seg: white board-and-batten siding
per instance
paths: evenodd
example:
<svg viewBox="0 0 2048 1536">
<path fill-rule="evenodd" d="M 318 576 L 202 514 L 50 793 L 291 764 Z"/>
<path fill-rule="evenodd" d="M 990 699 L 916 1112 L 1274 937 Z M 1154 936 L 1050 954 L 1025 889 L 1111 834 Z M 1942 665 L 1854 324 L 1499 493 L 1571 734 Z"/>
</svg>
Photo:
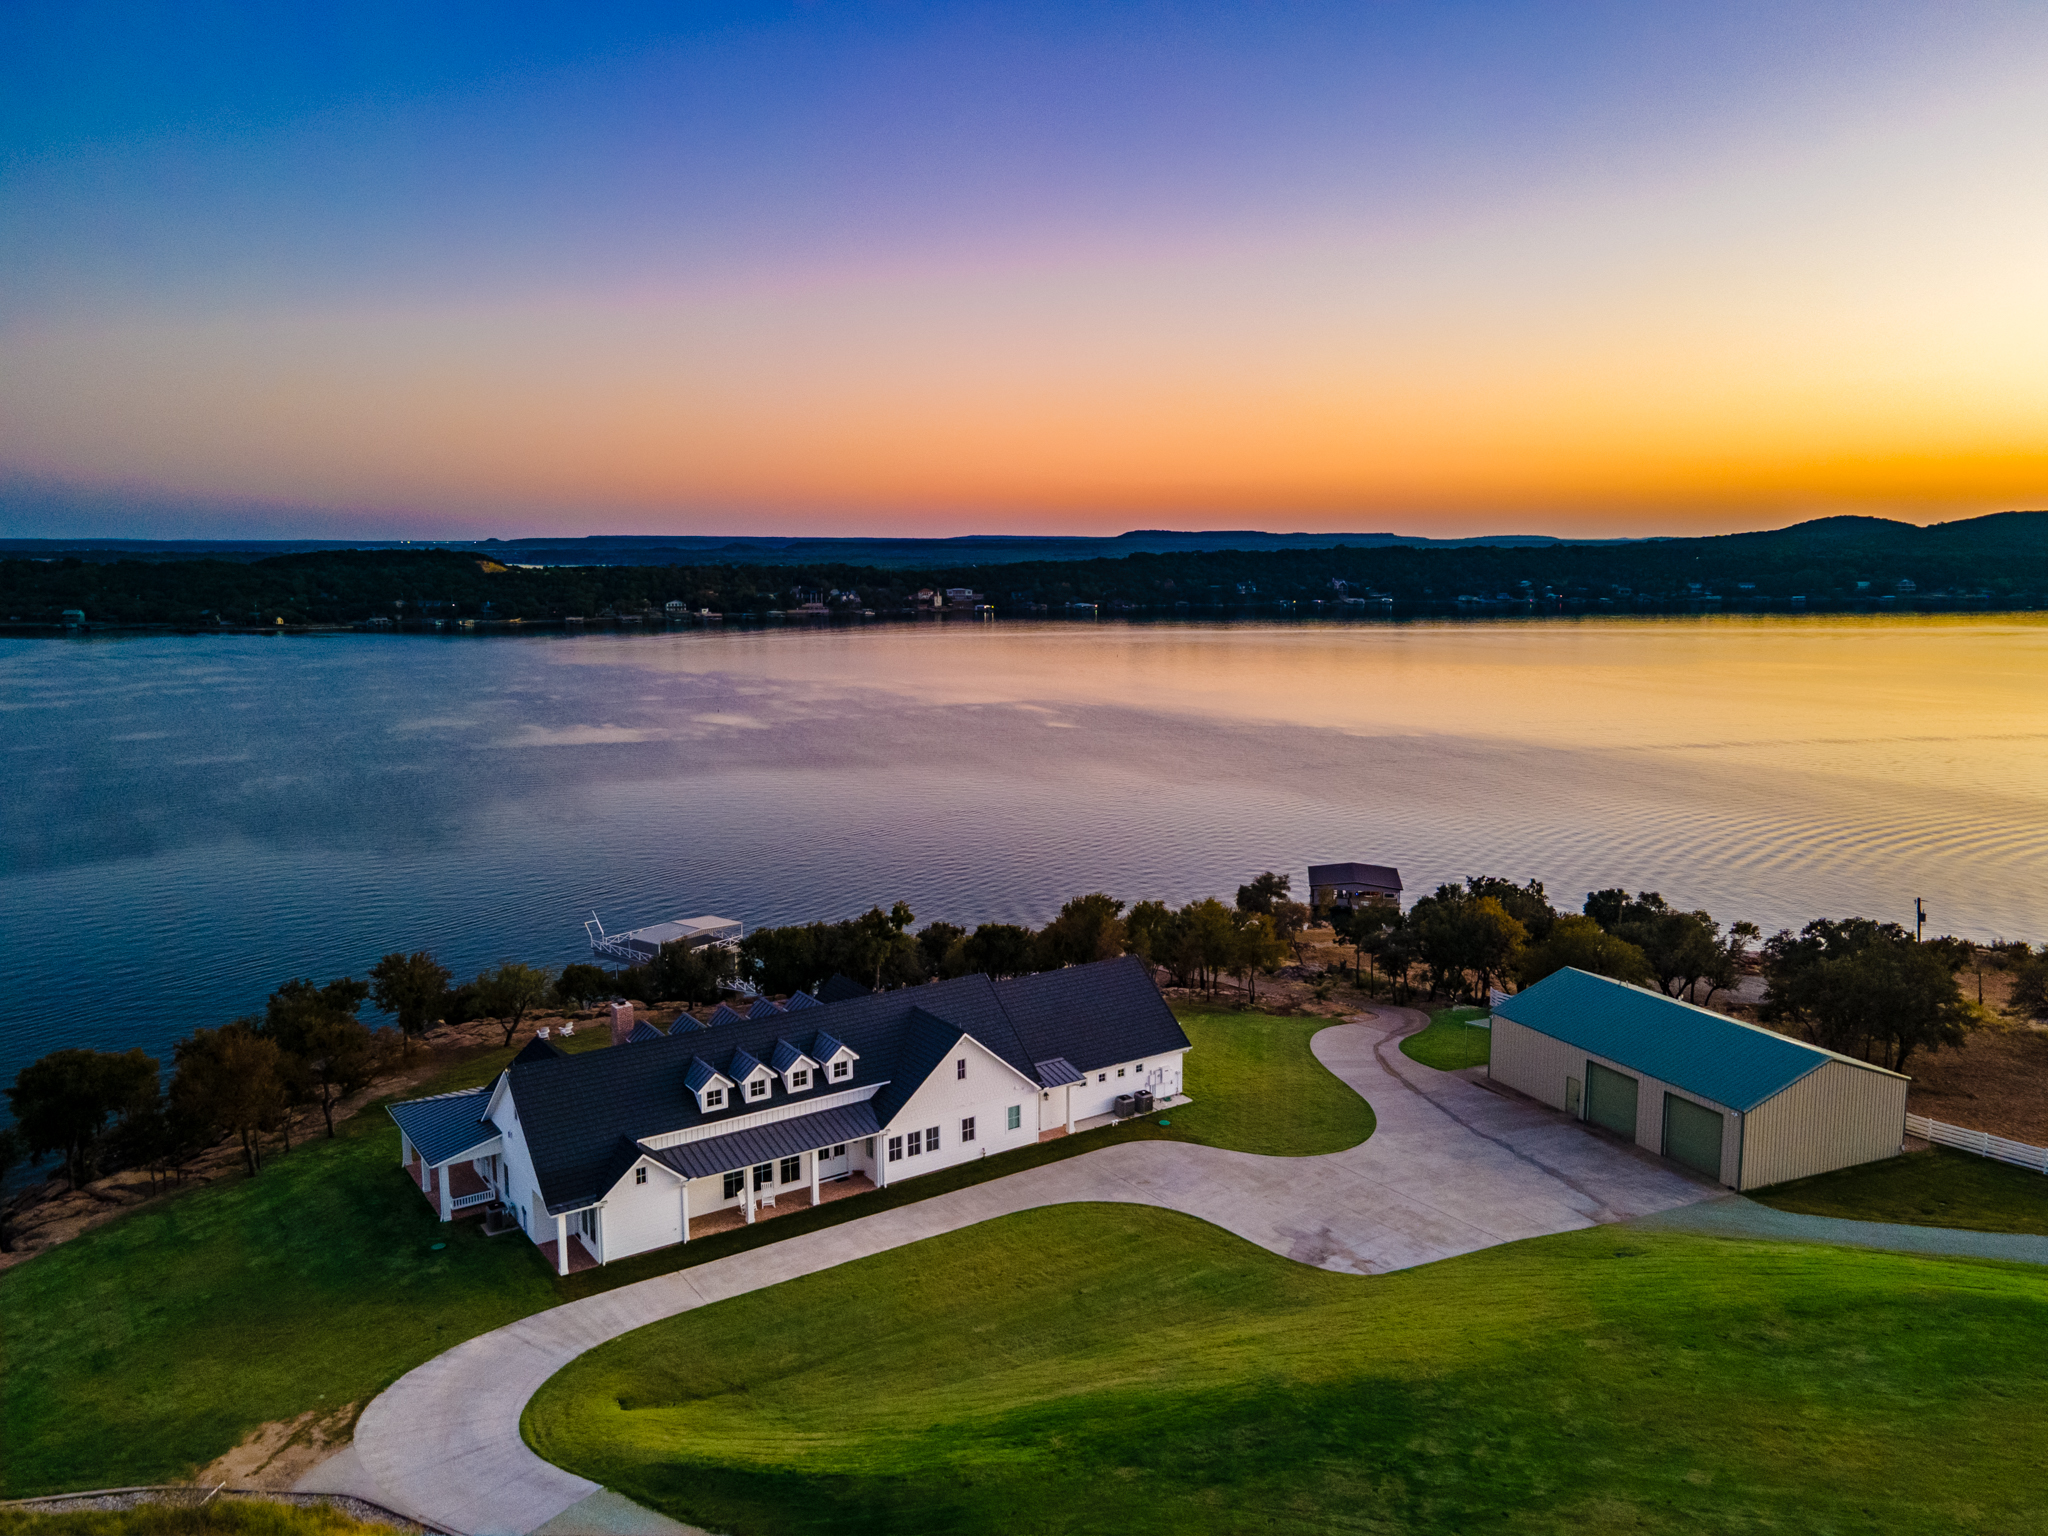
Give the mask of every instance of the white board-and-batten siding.
<svg viewBox="0 0 2048 1536">
<path fill-rule="evenodd" d="M 1832 1059 L 1750 1111 L 1739 1189 L 1760 1188 L 1898 1154 L 1902 1150 L 1908 1079 L 1866 1069 L 1849 1062 Z"/>
<path fill-rule="evenodd" d="M 1566 1079 L 1577 1079 L 1581 1086 L 1580 1116 L 1585 1116 L 1585 1084 L 1589 1060 L 1638 1081 L 1636 1143 L 1654 1153 L 1663 1154 L 1664 1099 L 1667 1092 L 1722 1115 L 1722 1138 L 1719 1183 L 1736 1188 L 1744 1156 L 1745 1116 L 1732 1108 L 1649 1075 L 1637 1067 L 1589 1051 L 1495 1014 L 1492 1020 L 1490 1077 L 1557 1110 L 1567 1110 Z"/>
</svg>

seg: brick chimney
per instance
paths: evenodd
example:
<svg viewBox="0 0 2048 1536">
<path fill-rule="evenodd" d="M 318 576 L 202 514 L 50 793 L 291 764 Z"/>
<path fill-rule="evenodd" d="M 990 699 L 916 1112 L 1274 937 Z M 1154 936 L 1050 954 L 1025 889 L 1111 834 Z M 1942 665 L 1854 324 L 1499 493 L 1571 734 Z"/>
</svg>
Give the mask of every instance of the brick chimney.
<svg viewBox="0 0 2048 1536">
<path fill-rule="evenodd" d="M 611 1043 L 615 1045 L 625 1042 L 636 1026 L 636 1014 L 631 1002 L 615 1001 L 610 1004 L 611 1024 Z"/>
</svg>

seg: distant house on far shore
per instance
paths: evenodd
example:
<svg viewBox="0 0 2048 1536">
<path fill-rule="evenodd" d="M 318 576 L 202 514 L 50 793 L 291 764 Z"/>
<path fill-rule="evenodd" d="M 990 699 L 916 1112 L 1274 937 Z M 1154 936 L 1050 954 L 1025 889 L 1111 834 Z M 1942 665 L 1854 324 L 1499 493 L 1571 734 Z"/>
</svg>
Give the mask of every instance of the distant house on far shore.
<svg viewBox="0 0 2048 1536">
<path fill-rule="evenodd" d="M 1347 862 L 1308 867 L 1308 879 L 1311 905 L 1317 907 L 1350 907 L 1360 902 L 1385 901 L 1399 903 L 1403 885 L 1397 868 L 1368 863 Z"/>
</svg>

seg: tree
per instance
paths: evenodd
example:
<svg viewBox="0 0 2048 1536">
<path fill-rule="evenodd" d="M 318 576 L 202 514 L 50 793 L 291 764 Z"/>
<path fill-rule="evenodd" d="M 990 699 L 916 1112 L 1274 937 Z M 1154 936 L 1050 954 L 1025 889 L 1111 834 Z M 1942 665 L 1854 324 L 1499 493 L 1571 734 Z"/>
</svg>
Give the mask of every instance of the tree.
<svg viewBox="0 0 2048 1536">
<path fill-rule="evenodd" d="M 1004 923 L 986 923 L 978 926 L 962 945 L 970 974 L 977 973 L 1000 979 L 1027 974 L 1036 969 L 1036 937 L 1028 927 Z"/>
<path fill-rule="evenodd" d="M 1227 962 L 1228 969 L 1246 985 L 1248 1002 L 1256 1001 L 1256 976 L 1261 973 L 1271 974 L 1284 963 L 1289 954 L 1288 945 L 1278 936 L 1271 913 L 1240 911 L 1235 924 L 1235 936 Z"/>
<path fill-rule="evenodd" d="M 409 1055 L 411 1042 L 424 1031 L 441 1006 L 453 976 L 426 951 L 386 954 L 370 972 L 373 1002 L 381 1010 L 395 1015 Z"/>
<path fill-rule="evenodd" d="M 281 1075 L 281 1053 L 276 1043 L 257 1034 L 254 1020 L 238 1020 L 215 1030 L 201 1029 L 176 1045 L 176 1071 L 169 1094 L 174 1109 L 215 1134 L 233 1134 L 239 1139 L 250 1174 L 259 1173 L 261 1164 L 260 1133 L 274 1128 L 284 1111 L 286 1095 Z"/>
<path fill-rule="evenodd" d="M 1612 934 L 1634 945 L 1643 955 L 1662 990 L 1671 996 L 1689 994 L 1698 981 L 1714 972 L 1724 956 L 1719 924 L 1705 911 L 1687 912 L 1665 908 L 1626 916 L 1609 929 Z"/>
<path fill-rule="evenodd" d="M 1172 925 L 1172 913 L 1164 901 L 1148 900 L 1133 904 L 1124 920 L 1126 946 L 1129 952 L 1138 956 L 1148 964 L 1160 964 L 1159 951 L 1161 941 Z"/>
<path fill-rule="evenodd" d="M 1525 988 L 1566 967 L 1646 986 L 1656 980 L 1640 949 L 1604 930 L 1592 916 L 1573 915 L 1558 918 L 1546 939 L 1526 947 L 1516 968 L 1519 985 Z"/>
<path fill-rule="evenodd" d="M 2012 981 L 2007 1007 L 2016 1016 L 2036 1018 L 2048 1017 L 2048 954 L 2026 956 L 2009 965 Z"/>
<path fill-rule="evenodd" d="M 868 978 L 872 991 L 882 991 L 885 975 L 894 986 L 919 981 L 917 941 L 907 931 L 915 918 L 908 905 L 898 900 L 886 914 L 877 906 L 851 923 L 850 962 L 860 976 Z"/>
<path fill-rule="evenodd" d="M 0 1187 L 4 1187 L 6 1176 L 28 1156 L 25 1141 L 17 1126 L 0 1127 Z M 0 1252 L 13 1252 L 10 1210 L 4 1205 L 0 1205 Z"/>
<path fill-rule="evenodd" d="M 54 1152 L 62 1155 L 71 1186 L 76 1189 L 96 1177 L 99 1153 L 109 1118 L 124 1113 L 156 1096 L 159 1063 L 137 1048 L 120 1054 L 70 1047 L 48 1054 L 21 1070 L 8 1093 L 9 1102 L 31 1158 Z"/>
<path fill-rule="evenodd" d="M 1721 942 L 1712 968 L 1703 978 L 1708 984 L 1704 1003 L 1710 1006 L 1716 992 L 1732 988 L 1738 983 L 1743 968 L 1748 959 L 1750 945 L 1761 937 L 1761 931 L 1755 923 L 1739 921 L 1730 926 L 1727 934 Z"/>
<path fill-rule="evenodd" d="M 1376 955 L 1377 968 L 1392 982 L 1396 1002 L 1405 1002 L 1407 995 L 1407 978 L 1415 962 L 1414 938 L 1405 926 L 1390 928 L 1381 939 Z"/>
<path fill-rule="evenodd" d="M 738 956 L 726 945 L 691 946 L 687 940 L 674 940 L 664 943 L 647 969 L 646 986 L 651 996 L 660 1000 L 679 999 L 692 1008 L 714 999 L 737 978 Z"/>
<path fill-rule="evenodd" d="M 1468 877 L 1465 883 L 1468 895 L 1474 899 L 1491 898 L 1498 902 L 1509 915 L 1522 924 L 1530 939 L 1539 942 L 1547 936 L 1558 915 L 1549 902 L 1543 883 L 1533 878 L 1520 887 L 1507 879 L 1496 877 Z"/>
<path fill-rule="evenodd" d="M 1248 884 L 1238 887 L 1235 904 L 1240 912 L 1273 915 L 1275 903 L 1286 898 L 1291 888 L 1291 877 L 1267 870 Z"/>
<path fill-rule="evenodd" d="M 1121 915 L 1125 903 L 1099 892 L 1073 898 L 1064 904 L 1057 918 L 1041 932 L 1040 938 L 1048 968 L 1074 964 L 1084 964 L 1117 957 L 1125 952 L 1126 930 Z"/>
<path fill-rule="evenodd" d="M 1187 947 L 1186 958 L 1205 990 L 1213 994 L 1217 979 L 1232 963 L 1237 953 L 1238 930 L 1234 912 L 1213 896 L 1189 903 L 1182 911 L 1185 922 L 1183 941 Z"/>
<path fill-rule="evenodd" d="M 370 1084 L 385 1055 L 370 1030 L 356 1016 L 371 987 L 348 977 L 316 989 L 309 980 L 291 979 L 270 996 L 260 1033 L 280 1050 L 279 1074 L 290 1103 L 319 1105 L 329 1139 L 334 1138 L 333 1105 Z M 286 1145 L 289 1150 L 288 1116 Z"/>
<path fill-rule="evenodd" d="M 1981 1021 L 1980 1012 L 1963 998 L 1943 948 L 1920 944 L 1899 924 L 1854 918 L 1809 922 L 1797 936 L 1782 931 L 1764 946 L 1763 963 L 1771 992 L 1762 1013 L 1767 1021 L 1798 1023 L 1816 1044 L 1899 1070 L 1918 1052 L 1958 1046 Z"/>
<path fill-rule="evenodd" d="M 585 962 L 567 964 L 556 979 L 555 988 L 557 997 L 564 1006 L 579 1009 L 587 1008 L 592 1000 L 609 994 L 610 985 L 605 972 L 597 965 Z"/>
<path fill-rule="evenodd" d="M 554 977 L 550 971 L 520 962 L 504 961 L 496 970 L 480 974 L 477 979 L 477 1008 L 482 1015 L 496 1019 L 504 1031 L 504 1045 L 509 1046 L 529 1011 L 544 1004 L 554 990 Z"/>
<path fill-rule="evenodd" d="M 1408 924 L 1415 934 L 1418 956 L 1429 970 L 1432 991 L 1444 996 L 1483 996 L 1493 980 L 1511 974 L 1519 951 L 1527 938 L 1527 929 L 1493 896 L 1474 898 L 1466 888 L 1450 883 L 1417 902 L 1409 913 Z"/>
<path fill-rule="evenodd" d="M 1331 918 L 1333 931 L 1340 940 L 1352 944 L 1356 957 L 1354 972 L 1371 956 L 1375 964 L 1389 934 L 1401 927 L 1406 920 L 1396 903 L 1385 900 L 1375 900 L 1335 909 Z"/>
<path fill-rule="evenodd" d="M 927 925 L 916 934 L 920 963 L 928 976 L 943 977 L 965 974 L 965 958 L 962 946 L 967 931 L 960 925 L 939 921 Z"/>
</svg>

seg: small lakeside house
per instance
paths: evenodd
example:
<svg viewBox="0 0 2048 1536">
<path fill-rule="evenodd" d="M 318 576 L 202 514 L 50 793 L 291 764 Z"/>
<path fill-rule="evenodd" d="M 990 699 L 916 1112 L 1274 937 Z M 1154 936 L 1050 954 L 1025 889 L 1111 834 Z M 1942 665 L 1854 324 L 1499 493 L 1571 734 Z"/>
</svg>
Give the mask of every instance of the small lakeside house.
<svg viewBox="0 0 2048 1536">
<path fill-rule="evenodd" d="M 1345 862 L 1308 867 L 1309 900 L 1312 907 L 1352 907 L 1363 902 L 1384 901 L 1399 903 L 1403 884 L 1398 869 L 1369 863 Z"/>
<path fill-rule="evenodd" d="M 1631 984 L 1566 967 L 1518 994 L 1495 1000 L 1489 1077 L 1523 1094 L 1614 1133 L 1741 1192 L 1897 1155 L 1903 1147 L 1908 1077 Z"/>
<path fill-rule="evenodd" d="M 571 1055 L 535 1040 L 487 1087 L 391 1105 L 405 1167 L 444 1218 L 491 1206 L 538 1244 L 562 1275 L 749 1222 L 780 1201 L 809 1205 L 1070 1133 L 1116 1113 L 1120 1096 L 1148 1093 L 1161 1105 L 1179 1101 L 1187 1039 L 1142 961 L 1128 957 L 1002 981 L 978 975 L 870 995 L 844 983 L 778 1006 L 763 1000 L 705 1026 L 683 1015 L 666 1035 L 654 1030 L 612 1047 Z"/>
</svg>

